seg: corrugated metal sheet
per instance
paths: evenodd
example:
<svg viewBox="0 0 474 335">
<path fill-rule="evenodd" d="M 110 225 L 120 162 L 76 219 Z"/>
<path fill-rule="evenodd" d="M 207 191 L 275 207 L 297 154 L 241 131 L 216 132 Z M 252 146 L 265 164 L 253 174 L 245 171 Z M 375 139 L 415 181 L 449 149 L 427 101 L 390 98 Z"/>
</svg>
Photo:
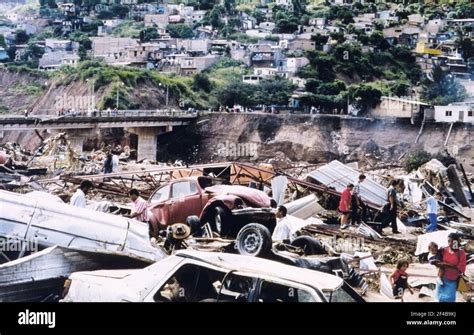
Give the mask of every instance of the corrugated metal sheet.
<svg viewBox="0 0 474 335">
<path fill-rule="evenodd" d="M 309 175 L 311 178 L 328 187 L 333 187 L 337 192 L 342 192 L 349 183 L 356 183 L 360 174 L 361 173 L 347 166 L 336 160 L 335 160 L 313 171 Z M 367 177 L 365 181 L 361 185 L 360 189 L 361 197 L 364 200 L 381 207 L 386 203 L 387 195 L 387 189 L 378 183 Z"/>
</svg>

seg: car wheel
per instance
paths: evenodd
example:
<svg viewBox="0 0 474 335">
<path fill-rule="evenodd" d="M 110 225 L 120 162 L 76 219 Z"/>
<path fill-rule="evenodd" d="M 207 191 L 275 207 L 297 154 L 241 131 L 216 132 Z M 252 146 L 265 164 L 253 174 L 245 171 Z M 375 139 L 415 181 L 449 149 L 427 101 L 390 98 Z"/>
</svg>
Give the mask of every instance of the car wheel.
<svg viewBox="0 0 474 335">
<path fill-rule="evenodd" d="M 306 256 L 307 255 L 318 255 L 325 254 L 327 253 L 324 248 L 318 240 L 314 238 L 307 236 L 301 236 L 296 238 L 291 242 L 292 247 L 293 246 L 298 247 L 303 249 Z"/>
<path fill-rule="evenodd" d="M 212 229 L 213 227 L 213 231 L 217 232 L 219 235 L 224 236 L 226 235 L 227 231 L 226 227 L 227 223 L 228 214 L 226 210 L 224 208 L 220 207 L 216 207 L 214 211 L 213 224 Z"/>
<path fill-rule="evenodd" d="M 195 215 L 191 215 L 193 216 L 188 216 L 186 219 L 186 223 L 191 229 L 191 234 L 194 234 L 199 231 L 201 227 L 201 223 L 199 217 Z"/>
<path fill-rule="evenodd" d="M 264 256 L 270 252 L 272 245 L 271 233 L 266 227 L 261 224 L 251 223 L 243 227 L 239 232 L 236 239 L 236 245 L 238 252 L 242 255 L 246 255 L 259 257 L 260 256 Z"/>
</svg>

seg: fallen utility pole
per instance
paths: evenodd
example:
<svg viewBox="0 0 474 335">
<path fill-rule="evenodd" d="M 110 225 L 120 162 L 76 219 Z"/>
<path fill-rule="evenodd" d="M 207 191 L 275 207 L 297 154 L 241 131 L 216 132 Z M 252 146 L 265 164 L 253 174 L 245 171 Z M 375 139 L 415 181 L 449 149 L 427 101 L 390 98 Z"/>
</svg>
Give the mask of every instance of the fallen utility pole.
<svg viewBox="0 0 474 335">
<path fill-rule="evenodd" d="M 451 188 L 453 189 L 453 193 L 458 202 L 464 207 L 470 207 L 470 205 L 466 196 L 460 179 L 457 172 L 456 165 L 452 164 L 448 166 L 447 170 L 447 174 L 450 184 Z"/>
</svg>

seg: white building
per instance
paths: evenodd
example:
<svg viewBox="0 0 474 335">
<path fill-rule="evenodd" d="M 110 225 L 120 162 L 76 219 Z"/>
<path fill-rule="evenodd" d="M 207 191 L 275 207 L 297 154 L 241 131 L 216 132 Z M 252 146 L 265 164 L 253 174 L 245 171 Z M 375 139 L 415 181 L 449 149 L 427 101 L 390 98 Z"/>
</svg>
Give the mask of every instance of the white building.
<svg viewBox="0 0 474 335">
<path fill-rule="evenodd" d="M 434 120 L 437 122 L 449 122 L 447 123 L 457 122 L 474 123 L 474 110 L 472 106 L 466 105 L 448 105 L 446 106 L 434 106 Z"/>
<path fill-rule="evenodd" d="M 262 76 L 256 75 L 244 75 L 242 78 L 243 83 L 257 85 L 255 84 L 259 84 L 262 79 Z"/>
</svg>

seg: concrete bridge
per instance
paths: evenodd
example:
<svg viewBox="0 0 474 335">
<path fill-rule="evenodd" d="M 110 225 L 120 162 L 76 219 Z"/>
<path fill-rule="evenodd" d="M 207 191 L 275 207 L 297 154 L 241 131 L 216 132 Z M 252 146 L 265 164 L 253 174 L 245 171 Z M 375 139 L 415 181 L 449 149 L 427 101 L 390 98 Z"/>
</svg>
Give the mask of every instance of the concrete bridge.
<svg viewBox="0 0 474 335">
<path fill-rule="evenodd" d="M 60 116 L 42 115 L 31 115 L 27 117 L 19 115 L 0 117 L 0 131 L 42 130 L 49 130 L 53 132 L 66 132 L 71 143 L 77 153 L 82 153 L 84 139 L 94 137 L 99 129 L 112 128 L 124 128 L 125 130 L 138 136 L 137 160 L 148 159 L 156 160 L 157 142 L 157 135 L 172 131 L 174 127 L 187 125 L 197 117 L 196 113 L 170 111 L 148 110 L 121 110 L 119 111 L 108 111 L 68 114 Z"/>
</svg>

